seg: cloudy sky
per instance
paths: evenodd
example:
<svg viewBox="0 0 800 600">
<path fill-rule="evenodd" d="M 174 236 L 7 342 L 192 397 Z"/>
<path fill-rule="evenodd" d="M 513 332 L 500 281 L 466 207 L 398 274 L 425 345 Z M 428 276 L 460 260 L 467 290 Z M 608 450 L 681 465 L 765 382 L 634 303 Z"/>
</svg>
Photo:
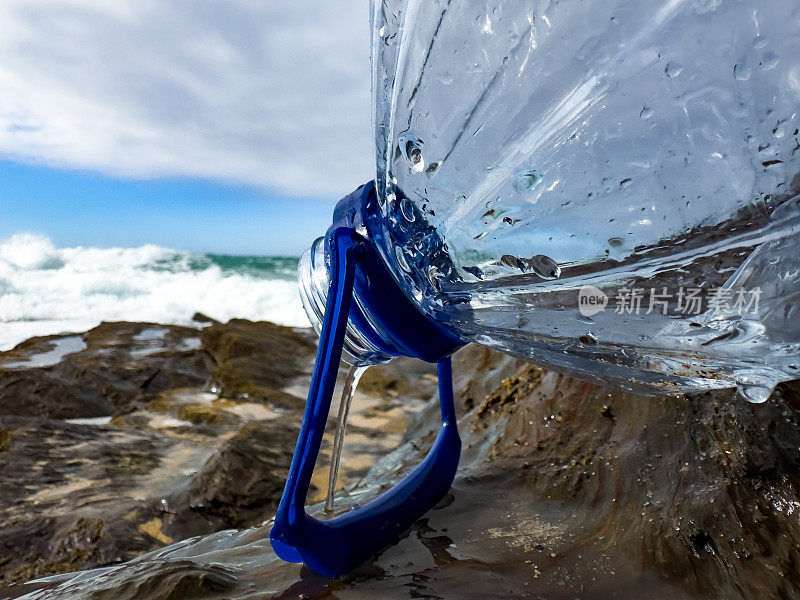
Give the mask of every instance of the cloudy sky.
<svg viewBox="0 0 800 600">
<path fill-rule="evenodd" d="M 272 253 L 298 251 L 328 223 L 332 202 L 372 176 L 369 101 L 369 0 L 271 2 L 254 0 L 5 0 L 0 7 L 0 238 L 24 229 L 46 233 L 59 245 L 131 245 L 147 241 L 195 250 Z"/>
</svg>

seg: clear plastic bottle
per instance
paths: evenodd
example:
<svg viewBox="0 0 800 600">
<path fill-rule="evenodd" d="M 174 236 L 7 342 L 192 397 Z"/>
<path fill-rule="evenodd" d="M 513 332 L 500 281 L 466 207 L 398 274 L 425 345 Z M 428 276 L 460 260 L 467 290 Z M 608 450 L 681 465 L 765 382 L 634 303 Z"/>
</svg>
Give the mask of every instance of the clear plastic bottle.
<svg viewBox="0 0 800 600">
<path fill-rule="evenodd" d="M 372 3 L 373 100 L 377 166 L 376 185 L 388 242 L 380 251 L 405 291 L 428 315 L 450 326 L 466 339 L 583 376 L 647 393 L 737 386 L 750 401 L 764 401 L 778 381 L 800 377 L 800 4 L 794 1 L 718 0 L 644 0 L 499 2 L 386 0 Z M 430 254 L 432 230 L 444 244 L 444 252 Z"/>
</svg>

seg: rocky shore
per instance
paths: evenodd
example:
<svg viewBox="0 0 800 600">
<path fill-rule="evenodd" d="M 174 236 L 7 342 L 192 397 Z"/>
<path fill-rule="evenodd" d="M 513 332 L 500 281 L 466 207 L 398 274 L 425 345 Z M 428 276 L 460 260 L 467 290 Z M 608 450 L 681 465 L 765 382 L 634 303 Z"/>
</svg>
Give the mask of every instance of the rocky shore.
<svg viewBox="0 0 800 600">
<path fill-rule="evenodd" d="M 251 527 L 271 516 L 279 499 L 295 443 L 316 348 L 312 332 L 235 319 L 226 324 L 213 323 L 203 329 L 143 323 L 105 323 L 83 334 L 32 338 L 0 356 L 0 588 L 39 577 L 122 562 L 175 541 L 224 529 Z M 429 365 L 411 366 L 393 377 L 375 368 L 355 404 L 342 480 L 346 483 L 363 474 L 377 457 L 398 443 L 412 412 L 430 397 L 436 381 Z M 327 456 L 320 459 L 317 498 L 327 477 Z M 398 388 L 412 403 L 401 406 Z"/>
<path fill-rule="evenodd" d="M 679 397 L 645 398 L 582 382 L 476 347 L 464 348 L 454 358 L 455 385 L 463 447 L 461 466 L 450 495 L 394 546 L 352 574 L 334 582 L 276 559 L 268 544 L 269 519 L 277 503 L 294 446 L 316 343 L 309 331 L 235 320 L 192 328 L 143 323 L 105 323 L 87 333 L 30 339 L 0 357 L 0 597 L 116 599 L 241 598 L 702 598 L 800 598 L 800 385 L 784 383 L 764 405 L 747 404 L 728 391 Z M 367 370 L 359 388 L 346 440 L 339 504 L 367 501 L 416 465 L 431 443 L 439 422 L 433 367 L 409 360 Z M 327 443 L 315 476 L 317 502 L 324 495 L 329 447 Z"/>
</svg>

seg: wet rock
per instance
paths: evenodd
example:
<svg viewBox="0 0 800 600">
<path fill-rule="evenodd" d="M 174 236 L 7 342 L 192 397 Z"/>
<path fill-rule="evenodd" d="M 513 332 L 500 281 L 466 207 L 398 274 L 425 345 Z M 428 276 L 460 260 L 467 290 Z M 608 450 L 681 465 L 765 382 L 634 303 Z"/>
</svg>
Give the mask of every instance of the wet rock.
<svg viewBox="0 0 800 600">
<path fill-rule="evenodd" d="M 540 382 L 543 376 L 543 371 L 533 365 L 526 365 L 519 373 L 502 380 L 500 386 L 487 395 L 476 414 L 479 418 L 484 417 L 510 404 L 518 402 L 527 397 Z"/>
<path fill-rule="evenodd" d="M 141 598 L 150 598 L 154 600 L 180 600 L 188 598 L 199 598 L 216 597 L 235 587 L 237 571 L 220 565 L 210 565 L 200 566 L 188 560 L 177 559 L 164 562 L 161 571 L 161 576 L 157 578 L 147 578 L 144 572 L 141 577 L 124 580 L 117 585 L 106 587 L 99 587 L 90 591 L 85 589 L 93 600 L 135 600 Z"/>
<path fill-rule="evenodd" d="M 233 527 L 251 527 L 272 515 L 281 493 L 296 440 L 314 357 L 314 339 L 309 332 L 237 319 L 228 325 L 215 323 L 205 330 L 141 323 L 106 323 L 86 333 L 33 338 L 0 357 L 0 598 L 9 584 L 100 565 L 113 565 L 180 540 Z M 373 397 L 359 392 L 353 406 L 340 483 L 351 483 L 366 472 L 376 459 L 398 444 L 406 425 L 434 388 L 431 366 L 409 364 L 400 378 L 387 374 Z M 205 581 L 207 569 L 182 568 L 159 575 L 160 586 L 121 586 L 160 598 L 155 588 L 189 594 L 206 588 L 185 587 L 185 581 Z M 311 494 L 324 494 L 331 438 L 326 439 Z"/>
<path fill-rule="evenodd" d="M 215 322 L 207 338 L 212 349 L 203 349 L 200 329 L 144 323 L 105 323 L 85 333 L 33 338 L 0 356 L 0 584 L 125 560 L 185 537 L 263 520 L 273 510 L 281 491 L 297 432 L 295 427 L 268 421 L 279 416 L 265 401 L 272 397 L 295 407 L 303 404 L 282 388 L 296 375 L 306 375 L 312 367 L 309 336 L 286 328 L 239 320 L 229 327 Z M 208 392 L 218 371 L 235 370 L 243 386 L 251 375 L 275 387 L 261 397 L 245 401 Z M 299 414 L 288 419 L 299 424 Z"/>
<path fill-rule="evenodd" d="M 284 485 L 299 429 L 294 423 L 259 421 L 244 425 L 234 436 L 222 445 L 191 480 L 185 488 L 167 500 L 171 515 L 166 531 L 178 539 L 187 537 L 188 530 L 209 531 L 208 521 L 213 523 L 213 530 L 235 527 L 249 527 L 261 522 L 275 510 Z M 173 505 L 182 509 L 172 510 Z"/>
<path fill-rule="evenodd" d="M 242 397 L 262 401 L 289 408 L 301 408 L 304 401 L 285 393 L 281 390 L 294 379 L 306 373 L 316 350 L 316 343 L 310 332 L 263 322 L 255 323 L 241 319 L 235 319 L 224 325 L 215 324 L 203 330 L 202 338 L 204 347 L 214 359 L 216 366 L 213 372 L 213 379 L 219 386 L 222 394 L 229 397 Z"/>
<path fill-rule="evenodd" d="M 391 401 L 415 399 L 419 399 L 427 401 L 436 389 L 437 378 L 434 366 L 420 361 L 399 356 L 390 363 L 369 368 L 361 377 L 358 387 L 362 392 L 372 396 L 384 398 Z"/>
<path fill-rule="evenodd" d="M 203 324 L 219 324 L 220 322 L 213 318 L 203 313 L 199 312 L 195 312 L 192 317 L 192 321 Z"/>
<path fill-rule="evenodd" d="M 513 375 L 527 364 L 522 360 L 492 351 L 482 346 L 470 345 L 456 353 L 452 358 L 454 387 L 456 391 L 456 410 L 462 416 L 477 406 L 484 404 L 487 396 L 495 392 L 504 380 Z"/>
<path fill-rule="evenodd" d="M 92 596 L 97 600 L 134 600 L 145 597 L 152 598 L 156 600 L 179 600 L 187 598 L 200 598 L 222 594 L 235 587 L 236 571 L 220 566 L 210 565 L 201 569 L 189 561 L 174 561 L 165 565 L 165 574 L 156 581 L 145 581 L 140 583 L 134 580 L 130 581 L 117 588 L 97 592 Z"/>
<path fill-rule="evenodd" d="M 0 585 L 89 567 L 116 563 L 178 540 L 231 527 L 248 526 L 261 521 L 273 512 L 283 487 L 297 434 L 296 427 L 266 420 L 246 423 L 228 414 L 228 430 L 233 427 L 232 437 L 218 446 L 221 428 L 196 430 L 183 426 L 161 430 L 150 427 L 128 428 L 28 417 L 0 416 L 0 481 Z"/>
<path fill-rule="evenodd" d="M 10 443 L 13 433 L 13 429 L 0 429 L 0 452 L 6 452 L 10 450 Z"/>
<path fill-rule="evenodd" d="M 157 466 L 163 442 L 154 436 L 136 432 L 110 432 L 108 428 L 70 423 L 58 420 L 0 415 L 0 431 L 5 432 L 5 442 L 0 449 L 0 556 L 0 582 L 24 581 L 36 577 L 121 561 L 153 548 L 122 515 L 134 505 L 137 485 L 149 471 Z"/>
<path fill-rule="evenodd" d="M 307 372 L 315 350 L 314 340 L 309 333 L 268 323 L 236 319 L 227 324 L 214 323 L 203 331 L 194 328 L 143 323 L 104 323 L 85 333 L 32 338 L 9 351 L 0 353 L 0 413 L 55 418 L 86 418 L 125 413 L 155 398 L 163 391 L 184 387 L 201 386 L 213 381 L 225 396 L 246 398 L 289 408 L 302 408 L 303 401 L 283 390 L 291 381 Z"/>
<path fill-rule="evenodd" d="M 187 573 L 223 568 L 235 575 L 230 588 L 202 596 L 212 598 L 380 597 L 385 598 L 639 598 L 658 599 L 707 598 L 734 599 L 800 597 L 798 506 L 800 502 L 800 427 L 794 407 L 798 384 L 782 386 L 766 404 L 754 405 L 739 400 L 731 390 L 673 398 L 644 398 L 542 371 L 481 349 L 467 348 L 454 359 L 463 447 L 461 467 L 448 498 L 414 525 L 401 540 L 370 563 L 337 580 L 325 580 L 301 566 L 279 562 L 267 545 L 269 526 L 215 534 L 171 546 L 110 571 L 88 572 L 40 584 L 48 598 L 90 598 L 123 585 L 153 590 L 172 572 L 163 565 L 181 564 Z M 434 401 L 422 411 L 400 447 L 377 462 L 360 482 L 348 487 L 339 505 L 368 501 L 416 465 L 428 449 L 439 422 Z"/>
<path fill-rule="evenodd" d="M 366 393 L 370 393 L 374 395 L 389 398 L 398 398 L 399 396 L 407 394 L 410 388 L 408 381 L 398 372 L 385 366 L 369 368 L 363 375 L 359 383 L 359 388 Z"/>
<path fill-rule="evenodd" d="M 225 413 L 220 409 L 200 404 L 184 404 L 177 410 L 177 418 L 195 424 L 218 425 L 225 417 Z"/>
<path fill-rule="evenodd" d="M 24 416 L 40 416 L 52 418 L 69 418 L 106 416 L 127 410 L 167 389 L 184 386 L 201 385 L 207 381 L 213 366 L 210 356 L 200 348 L 199 331 L 192 328 L 144 323 L 122 323 L 104 323 L 84 334 L 39 337 L 26 341 L 9 351 L 0 353 L 0 413 Z"/>
</svg>

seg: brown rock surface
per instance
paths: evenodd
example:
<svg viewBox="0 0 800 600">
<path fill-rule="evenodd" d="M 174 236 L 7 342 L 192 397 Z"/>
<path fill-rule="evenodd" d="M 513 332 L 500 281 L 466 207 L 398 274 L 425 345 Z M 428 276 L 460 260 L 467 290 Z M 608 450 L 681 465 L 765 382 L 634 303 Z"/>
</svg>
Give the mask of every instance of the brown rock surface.
<svg viewBox="0 0 800 600">
<path fill-rule="evenodd" d="M 104 323 L 84 334 L 49 336 L 29 339 L 7 352 L 0 353 L 0 413 L 27 416 L 38 416 L 63 419 L 105 416 L 127 410 L 167 389 L 203 384 L 208 380 L 213 364 L 208 354 L 200 348 L 199 331 L 193 328 L 142 323 Z"/>
<path fill-rule="evenodd" d="M 301 566 L 281 563 L 268 548 L 269 526 L 215 533 L 149 553 L 111 570 L 88 572 L 10 590 L 16 595 L 30 589 L 42 589 L 43 598 L 114 598 L 120 589 L 143 599 L 163 597 L 158 590 L 180 590 L 180 598 L 407 598 L 690 599 L 800 598 L 800 427 L 796 410 L 800 389 L 797 383 L 784 385 L 763 405 L 748 404 L 728 390 L 680 397 L 644 398 L 547 372 L 476 346 L 458 352 L 454 366 L 463 448 L 461 465 L 449 497 L 412 527 L 404 539 L 355 572 L 337 580 L 322 579 Z M 242 525 L 255 523 L 257 511 L 246 497 L 270 485 L 245 476 L 229 488 L 217 484 L 229 479 L 251 444 L 283 461 L 289 455 L 269 446 L 281 434 L 260 430 L 257 435 L 232 438 L 185 486 L 186 502 L 169 495 L 160 521 L 142 521 L 151 534 L 171 537 L 184 506 L 193 505 L 205 518 L 234 519 L 221 508 L 245 502 Z M 367 474 L 340 494 L 337 506 L 367 501 L 420 462 L 439 424 L 435 400 L 422 408 L 398 449 L 376 461 Z M 392 373 L 374 374 L 370 380 L 378 399 L 359 416 L 366 421 L 398 409 L 390 391 L 402 388 L 392 377 L 423 381 L 424 375 L 407 375 L 407 363 Z M 384 436 L 362 434 L 358 421 L 348 436 L 366 449 Z M 20 426 L 12 423 L 5 443 L 14 448 Z M 172 415 L 180 398 L 164 408 Z M 87 523 L 78 531 L 100 532 Z M 203 435 L 190 428 L 183 435 Z"/>
<path fill-rule="evenodd" d="M 87 333 L 32 338 L 0 357 L 0 586 L 93 566 L 114 564 L 185 538 L 229 528 L 255 526 L 274 512 L 288 471 L 304 403 L 298 394 L 304 394 L 313 364 L 313 337 L 306 331 L 235 319 L 228 324 L 213 323 L 204 330 L 146 323 L 105 323 Z M 387 450 L 386 444 L 397 444 L 413 412 L 401 411 L 400 400 L 385 390 L 400 385 L 397 378 L 388 377 L 384 386 L 376 384 L 375 398 L 362 396 L 355 401 L 348 458 L 357 454 L 371 458 L 345 465 L 340 483 L 351 482 Z M 415 407 L 420 407 L 432 392 L 431 367 L 415 365 L 401 379 L 405 390 L 416 390 Z M 327 441 L 315 483 L 325 485 L 329 450 Z M 429 375 L 416 386 L 412 378 Z"/>
<path fill-rule="evenodd" d="M 291 365 L 276 366 L 268 381 L 279 390 L 308 367 L 308 335 L 274 325 L 236 321 L 230 328 L 214 323 L 207 349 L 200 342 L 205 333 L 192 328 L 141 323 L 105 323 L 83 334 L 31 338 L 0 357 L 0 582 L 9 582 L 120 561 L 187 536 L 255 522 L 273 510 L 285 478 L 297 428 L 266 419 L 278 416 L 271 405 L 262 401 L 243 403 L 234 400 L 213 404 L 205 390 L 214 387 L 216 372 L 236 364 L 242 380 L 268 370 L 280 360 Z M 303 352 L 290 360 L 285 353 L 299 349 Z"/>
<path fill-rule="evenodd" d="M 258 401 L 266 401 L 289 408 L 302 408 L 302 402 L 284 393 L 283 389 L 287 383 L 307 372 L 309 361 L 313 361 L 317 342 L 310 332 L 302 331 L 265 322 L 255 323 L 241 319 L 234 319 L 226 324 L 214 324 L 202 331 L 203 346 L 217 363 L 212 375 L 220 387 L 221 394 L 227 397 L 244 397 Z"/>
</svg>

